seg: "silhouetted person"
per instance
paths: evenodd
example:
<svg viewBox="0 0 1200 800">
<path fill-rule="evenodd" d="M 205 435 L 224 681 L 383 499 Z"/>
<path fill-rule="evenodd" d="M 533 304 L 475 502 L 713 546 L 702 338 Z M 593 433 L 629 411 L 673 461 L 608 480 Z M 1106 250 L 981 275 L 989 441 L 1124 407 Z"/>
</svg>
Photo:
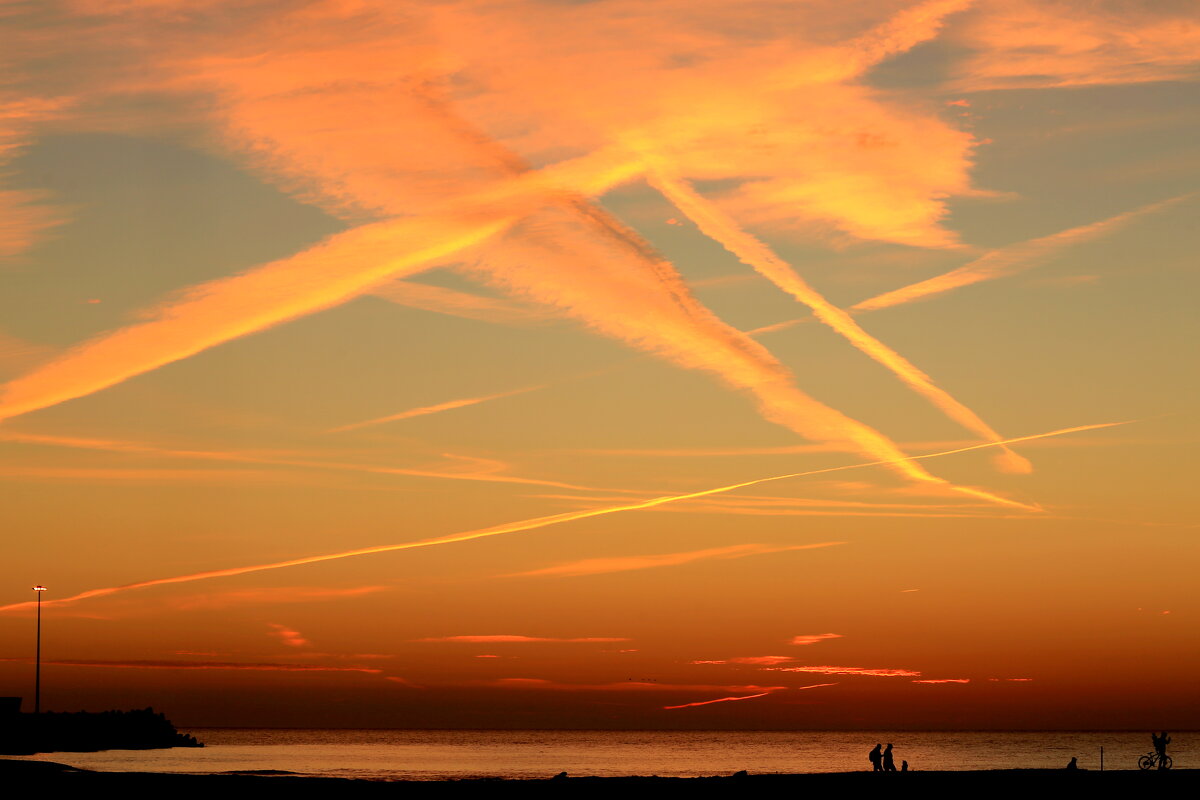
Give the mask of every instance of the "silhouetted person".
<svg viewBox="0 0 1200 800">
<path fill-rule="evenodd" d="M 1155 751 L 1158 757 L 1158 768 L 1163 770 L 1166 753 L 1166 749 L 1171 740 L 1167 732 L 1164 731 L 1157 735 L 1152 732 L 1152 739 Z"/>
<path fill-rule="evenodd" d="M 892 743 L 888 743 L 882 755 L 882 769 L 885 771 L 896 771 L 896 767 L 894 762 L 893 749 Z"/>
<path fill-rule="evenodd" d="M 909 771 L 908 763 L 907 760 L 902 760 L 900 771 L 905 772 Z"/>
<path fill-rule="evenodd" d="M 1072 757 L 1072 758 L 1066 767 L 1067 770 L 1078 770 L 1077 761 L 1077 757 Z"/>
<path fill-rule="evenodd" d="M 882 771 L 882 744 L 877 743 L 875 747 L 870 751 L 868 758 L 873 767 L 873 771 Z"/>
</svg>

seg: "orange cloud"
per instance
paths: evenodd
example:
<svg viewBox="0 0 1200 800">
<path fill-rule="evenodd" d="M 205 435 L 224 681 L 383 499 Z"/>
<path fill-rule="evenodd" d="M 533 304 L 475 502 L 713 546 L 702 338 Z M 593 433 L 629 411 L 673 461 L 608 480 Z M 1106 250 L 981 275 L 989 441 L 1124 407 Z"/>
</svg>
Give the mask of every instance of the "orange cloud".
<svg viewBox="0 0 1200 800">
<path fill-rule="evenodd" d="M 657 41 L 659 30 L 699 26 L 717 37 L 726 27 L 676 6 L 639 10 L 648 24 L 630 27 L 629 10 L 614 16 L 607 4 L 539 9 L 539 14 L 451 6 L 425 17 L 367 3 L 353 9 L 314 3 L 277 31 L 270 60 L 243 37 L 253 26 L 206 29 L 173 39 L 169 52 L 157 51 L 141 16 L 129 46 L 150 48 L 139 88 L 160 80 L 159 90 L 211 93 L 231 145 L 250 151 L 264 169 L 330 206 L 402 216 L 340 235 L 305 253 L 194 289 L 184 299 L 161 305 L 152 321 L 105 336 L 8 385 L 0 415 L 12 416 L 90 393 L 233 338 L 345 301 L 388 279 L 450 259 L 466 248 L 487 243 L 471 269 L 505 289 L 563 310 L 597 330 L 689 368 L 706 370 L 755 397 L 765 417 L 806 437 L 882 459 L 912 480 L 945 483 L 909 462 L 886 437 L 799 392 L 778 362 L 694 301 L 673 268 L 587 199 L 635 176 L 642 168 L 629 146 L 635 131 L 644 132 L 683 176 L 708 178 L 717 164 L 728 164 L 726 177 L 741 181 L 740 200 L 764 208 L 806 208 L 863 236 L 935 244 L 947 241 L 937 225 L 946 195 L 965 191 L 969 137 L 932 118 L 912 120 L 850 83 L 875 63 L 937 35 L 944 17 L 964 7 L 965 1 L 935 0 L 906 10 L 875 26 L 869 14 L 852 22 L 868 30 L 837 44 L 786 42 L 762 50 L 735 40 L 705 54 L 695 70 L 664 69 L 645 57 L 681 40 Z M 504 129 L 527 127 L 530 137 L 587 154 L 530 173 L 524 155 L 540 148 L 531 141 L 498 142 L 485 134 L 502 106 Z M 793 164 L 745 144 L 746 129 L 768 131 L 768 148 L 782 145 L 811 159 L 762 192 L 763 164 Z M 591 43 L 603 29 L 632 57 L 627 61 L 583 47 L 545 51 L 544 43 L 574 36 Z M 450 51 L 463 58 L 448 82 L 435 80 Z M 813 100 L 799 119 L 779 112 L 798 106 L 793 95 L 812 92 Z M 808 202 L 769 195 L 807 182 Z M 346 38 L 289 36 L 314 24 Z M 579 76 L 587 76 L 592 97 L 582 107 L 576 96 Z M 938 170 L 913 163 L 934 152 L 948 157 Z M 852 130 L 857 126 L 905 130 L 918 138 Z M 921 146 L 901 155 L 895 143 L 913 139 Z M 756 72 L 762 96 L 743 90 Z M 829 126 L 811 122 L 815 108 L 828 115 Z M 111 21 L 109 35 L 118 36 L 121 21 Z M 565 253 L 573 263 L 568 271 L 558 265 Z M 554 17 L 553 36 L 542 29 Z M 781 63 L 779 52 L 798 55 Z"/>
<path fill-rule="evenodd" d="M 583 684 L 559 682 L 543 679 L 510 677 L 483 682 L 484 685 L 513 689 L 524 689 L 554 691 L 632 692 L 679 692 L 708 691 L 759 692 L 768 693 L 788 688 L 782 686 L 669 684 L 650 681 L 628 681 L 600 684 Z"/>
<path fill-rule="evenodd" d="M 310 646 L 310 642 L 303 637 L 299 632 L 282 625 L 274 623 L 269 623 L 269 626 L 272 630 L 272 635 L 276 636 L 284 645 L 297 648 Z"/>
<path fill-rule="evenodd" d="M 63 223 L 66 219 L 63 212 L 44 203 L 45 193 L 29 190 L 0 188 L 0 259 L 6 259 L 26 251 L 43 239 L 47 231 Z M 35 130 L 40 124 L 61 116 L 69 104 L 69 100 L 65 98 L 14 97 L 8 83 L 0 93 L 0 168 L 4 168 L 23 151 L 30 141 Z"/>
<path fill-rule="evenodd" d="M 922 674 L 918 671 L 890 668 L 873 668 L 830 666 L 794 666 L 790 667 L 768 667 L 763 669 L 771 671 L 810 673 L 833 675 L 845 675 L 887 677 L 918 677 Z"/>
<path fill-rule="evenodd" d="M 828 633 L 823 634 L 803 635 L 795 635 L 789 642 L 789 644 L 799 646 L 805 646 L 817 643 L 825 640 L 837 638 L 844 638 L 842 634 Z"/>
<path fill-rule="evenodd" d="M 712 700 L 695 702 L 671 706 L 664 706 L 663 710 L 669 710 L 708 705 L 718 703 L 735 701 L 752 699 L 767 696 L 771 692 L 762 692 L 764 693 L 742 696 L 737 696 L 725 697 Z"/>
<path fill-rule="evenodd" d="M 756 657 L 735 657 L 728 660 L 729 663 L 738 664 L 772 666 L 793 661 L 794 659 L 788 656 L 758 656 Z"/>
<path fill-rule="evenodd" d="M 632 641 L 628 638 L 614 637 L 585 637 L 573 638 L 533 637 L 521 635 L 455 635 L 457 636 L 430 637 L 414 640 L 420 642 L 445 642 L 468 643 L 515 643 L 519 644 L 530 643 L 607 643 Z"/>
<path fill-rule="evenodd" d="M 970 679 L 916 679 L 911 681 L 912 683 L 921 684 L 963 684 L 970 683 Z"/>
<path fill-rule="evenodd" d="M 836 546 L 845 542 L 826 542 L 803 545 L 777 546 L 757 544 L 745 544 L 685 552 L 637 556 L 598 558 L 565 563 L 531 571 L 513 574 L 512 577 L 552 576 L 569 577 L 672 566 L 703 560 L 718 559 L 725 560 L 757 555 Z"/>
<path fill-rule="evenodd" d="M 1060 87 L 1190 80 L 1200 78 L 1200 23 L 1194 14 L 1180 13 L 1182 6 L 1171 3 L 1130 3 L 1111 0 L 988 0 L 980 4 L 980 13 L 967 21 L 957 39 L 975 52 L 952 68 L 957 75 L 954 85 L 964 91 L 1044 87 Z"/>
</svg>

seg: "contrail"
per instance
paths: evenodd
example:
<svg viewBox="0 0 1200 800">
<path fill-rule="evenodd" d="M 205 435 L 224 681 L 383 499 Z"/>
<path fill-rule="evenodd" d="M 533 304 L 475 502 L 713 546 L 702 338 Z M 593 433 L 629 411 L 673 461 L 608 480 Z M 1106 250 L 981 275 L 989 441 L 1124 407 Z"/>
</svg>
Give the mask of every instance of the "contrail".
<svg viewBox="0 0 1200 800">
<path fill-rule="evenodd" d="M 44 601 L 42 605 L 61 605 L 116 593 L 155 586 L 239 575 L 333 560 L 350 557 L 448 544 L 537 529 L 582 519 L 644 509 L 675 502 L 728 492 L 768 482 L 855 469 L 887 465 L 888 461 L 873 461 L 767 477 L 683 494 L 669 495 L 597 509 L 588 509 L 512 522 L 486 528 L 417 541 L 368 547 L 277 562 L 216 570 L 139 582 L 120 586 L 89 590 L 66 598 Z M 1001 444 L 1009 444 L 1123 425 L 1130 422 L 1117 422 L 1079 426 L 1010 439 Z M 913 459 L 926 459 L 997 446 L 1002 443 L 984 443 L 945 451 L 909 457 Z M 34 607 L 35 603 L 28 601 L 0 607 L 0 612 Z M 1012 501 L 1005 502 L 1034 512 L 1041 509 Z"/>
<path fill-rule="evenodd" d="M 562 184 L 597 192 L 628 179 L 640 169 L 636 164 L 620 162 L 612 153 L 602 151 L 491 186 L 423 216 L 373 223 L 333 236 L 307 250 L 233 276 L 194 286 L 178 298 L 158 305 L 149 320 L 122 328 L 81 344 L 60 357 L 6 384 L 0 397 L 0 421 L 82 397 L 237 338 L 343 303 L 388 279 L 415 272 L 496 235 L 541 206 L 560 189 Z"/>
<path fill-rule="evenodd" d="M 0 441 L 148 455 L 172 458 L 323 470 L 418 477 L 452 480 L 519 484 L 594 491 L 592 487 L 580 486 L 553 481 L 496 474 L 492 471 L 466 472 L 460 473 L 308 459 L 223 451 L 171 449 L 134 442 L 18 433 L 0 430 Z M 465 458 L 469 461 L 487 461 L 483 459 Z"/>
<path fill-rule="evenodd" d="M 855 304 L 850 310 L 857 312 L 872 311 L 924 299 L 968 285 L 1011 275 L 1027 270 L 1050 258 L 1067 246 L 1101 237 L 1141 217 L 1155 213 L 1192 198 L 1195 194 L 1185 194 L 1113 216 L 1093 223 L 1064 230 L 1051 235 L 1034 239 L 994 250 L 961 267 L 941 275 L 882 294 Z"/>
<path fill-rule="evenodd" d="M 727 697 L 706 701 L 695 702 L 671 706 L 664 706 L 662 710 L 670 710 L 707 705 L 717 703 L 754 699 L 768 695 L 772 692 L 764 692 L 762 693 L 746 696 L 735 696 Z"/>
<path fill-rule="evenodd" d="M 699 194 L 684 180 L 667 172 L 656 163 L 648 172 L 648 181 L 699 227 L 702 232 L 719 243 L 731 253 L 812 310 L 815 316 L 865 354 L 888 369 L 903 382 L 956 422 L 990 442 L 999 443 L 1004 439 L 976 414 L 936 384 L 923 372 L 897 352 L 866 332 L 847 312 L 831 303 L 810 285 L 765 244 L 747 232 L 718 208 Z M 1007 447 L 1001 447 L 1003 454 L 1000 465 L 1005 471 L 1023 473 L 1031 472 L 1030 462 Z"/>
<path fill-rule="evenodd" d="M 690 369 L 702 369 L 755 396 L 764 417 L 812 440 L 837 442 L 866 456 L 887 461 L 910 480 L 952 485 L 913 464 L 895 444 L 874 429 L 823 404 L 799 390 L 790 374 L 766 349 L 720 320 L 694 297 L 675 267 L 634 231 L 589 200 L 586 191 L 562 191 L 554 206 L 520 223 L 520 239 L 485 255 L 477 267 L 487 278 L 510 289 L 517 286 L 544 303 L 555 306 L 601 332 Z M 511 181 L 529 174 L 530 167 L 518 156 L 471 125 L 437 97 L 425 95 L 426 109 L 438 118 L 448 134 L 456 136 L 493 169 Z M 584 265 L 566 280 L 556 263 L 566 256 Z M 939 8 L 948 7 L 944 1 L 927 5 Z"/>
<path fill-rule="evenodd" d="M 369 426 L 443 412 L 474 405 L 492 400 L 509 397 L 541 389 L 545 385 L 537 385 L 478 397 L 458 399 L 428 406 L 414 408 L 399 413 L 329 429 L 326 433 L 334 433 L 350 431 Z"/>
</svg>

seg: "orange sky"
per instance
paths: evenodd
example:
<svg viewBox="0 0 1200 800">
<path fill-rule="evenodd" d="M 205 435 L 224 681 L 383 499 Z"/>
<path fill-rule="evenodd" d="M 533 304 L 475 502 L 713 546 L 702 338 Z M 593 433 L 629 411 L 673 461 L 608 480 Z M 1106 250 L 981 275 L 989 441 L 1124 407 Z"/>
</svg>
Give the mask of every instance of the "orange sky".
<svg viewBox="0 0 1200 800">
<path fill-rule="evenodd" d="M 1195 236 L 1200 15 L 1189 2 L 938 0 L 385 2 L 381 0 L 55 0 L 3 3 L 5 81 L 0 102 L 0 472 L 10 533 L 0 574 L 0 694 L 31 694 L 32 584 L 45 583 L 44 708 L 156 706 L 182 724 L 437 727 L 775 728 L 1200 727 L 1191 447 L 1195 440 Z"/>
</svg>

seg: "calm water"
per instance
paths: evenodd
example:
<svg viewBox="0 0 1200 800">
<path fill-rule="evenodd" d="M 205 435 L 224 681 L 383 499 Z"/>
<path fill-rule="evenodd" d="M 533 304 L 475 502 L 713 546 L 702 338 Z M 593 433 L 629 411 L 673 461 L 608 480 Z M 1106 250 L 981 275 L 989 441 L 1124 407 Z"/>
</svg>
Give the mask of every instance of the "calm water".
<svg viewBox="0 0 1200 800">
<path fill-rule="evenodd" d="M 432 779 L 490 776 L 513 778 L 547 777 L 564 770 L 573 775 L 623 776 L 628 775 L 693 776 L 728 774 L 743 768 L 753 773 L 831 772 L 868 769 L 867 753 L 876 742 L 894 742 L 897 767 L 903 758 L 916 770 L 1062 767 L 1075 755 L 1081 768 L 1099 769 L 1100 747 L 1105 747 L 1105 769 L 1134 769 L 1138 756 L 1152 749 L 1148 732 L 745 732 L 491 731 L 317 730 L 276 729 L 189 729 L 207 748 L 47 755 L 42 757 L 92 770 L 207 773 L 241 770 L 275 770 L 314 775 L 380 779 Z M 1200 733 L 1172 733 L 1170 752 L 1178 769 L 1200 766 L 1196 751 Z"/>
</svg>

